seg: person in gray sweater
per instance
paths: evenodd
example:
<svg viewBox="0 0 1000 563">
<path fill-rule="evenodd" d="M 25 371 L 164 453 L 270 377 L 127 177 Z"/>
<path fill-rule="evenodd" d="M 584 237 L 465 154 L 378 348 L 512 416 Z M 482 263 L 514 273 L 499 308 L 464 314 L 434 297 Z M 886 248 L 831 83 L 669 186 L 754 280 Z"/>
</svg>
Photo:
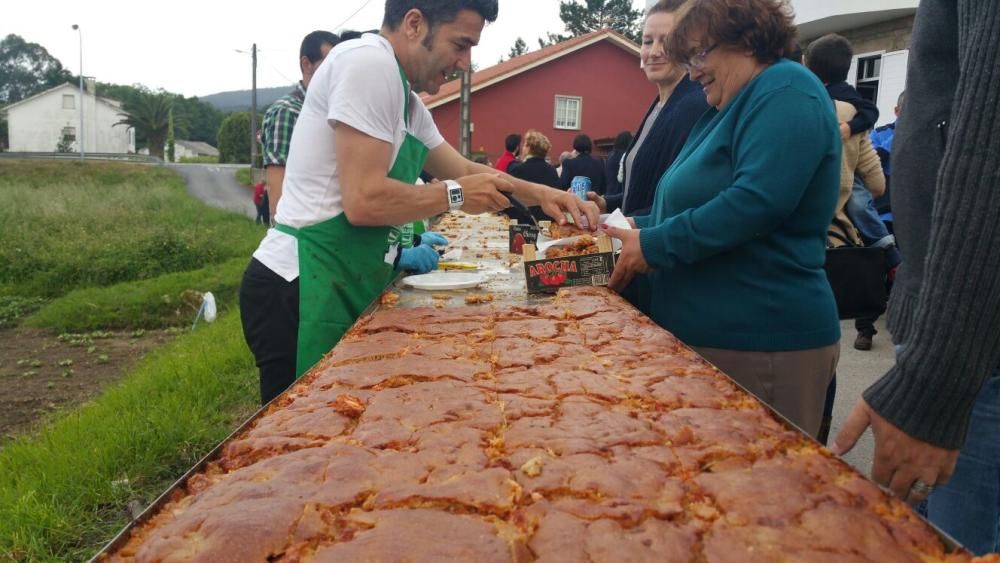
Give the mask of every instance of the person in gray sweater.
<svg viewBox="0 0 1000 563">
<path fill-rule="evenodd" d="M 907 75 L 908 108 L 899 120 L 894 143 L 892 204 L 897 240 L 904 256 L 890 303 L 888 325 L 897 346 L 896 364 L 865 392 L 835 440 L 834 453 L 846 453 L 870 425 L 876 441 L 872 477 L 902 498 L 916 503 L 930 495 L 929 518 L 977 554 L 998 550 L 1000 529 L 1000 250 L 1000 46 L 1000 3 L 993 0 L 922 0 L 917 13 Z"/>
</svg>

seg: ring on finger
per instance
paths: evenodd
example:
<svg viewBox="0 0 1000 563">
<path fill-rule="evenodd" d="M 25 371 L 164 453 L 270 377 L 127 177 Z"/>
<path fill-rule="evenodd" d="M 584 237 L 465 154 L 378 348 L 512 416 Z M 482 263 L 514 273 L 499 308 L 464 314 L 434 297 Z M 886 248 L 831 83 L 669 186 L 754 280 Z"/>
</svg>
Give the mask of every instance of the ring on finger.
<svg viewBox="0 0 1000 563">
<path fill-rule="evenodd" d="M 911 486 L 910 491 L 919 495 L 925 496 L 929 496 L 934 489 L 934 486 L 924 482 L 918 479 Z"/>
</svg>

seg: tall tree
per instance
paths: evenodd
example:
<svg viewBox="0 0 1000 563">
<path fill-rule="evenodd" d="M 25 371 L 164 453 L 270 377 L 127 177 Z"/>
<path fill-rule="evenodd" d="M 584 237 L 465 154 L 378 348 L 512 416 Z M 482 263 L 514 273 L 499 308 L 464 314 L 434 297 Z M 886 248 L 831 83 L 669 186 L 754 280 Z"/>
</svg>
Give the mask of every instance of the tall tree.
<svg viewBox="0 0 1000 563">
<path fill-rule="evenodd" d="M 178 96 L 175 100 L 174 106 L 175 110 L 175 123 L 177 138 L 182 139 L 205 142 L 215 146 L 217 142 L 218 132 L 225 115 L 213 106 L 194 97 L 189 98 Z"/>
<path fill-rule="evenodd" d="M 40 45 L 28 42 L 18 35 L 10 34 L 0 40 L 0 106 L 13 103 L 73 79 L 69 71 L 63 68 L 62 63 L 48 53 L 46 49 Z M 0 110 L 0 150 L 5 150 L 9 145 L 9 135 L 6 115 Z"/>
<path fill-rule="evenodd" d="M 571 37 L 569 36 L 559 34 L 547 33 L 545 38 L 538 38 L 539 48 L 544 48 L 548 46 L 553 45 L 565 41 Z"/>
<path fill-rule="evenodd" d="M 125 113 L 121 114 L 122 119 L 115 124 L 128 126 L 144 134 L 150 154 L 159 158 L 164 159 L 164 147 L 170 124 L 170 116 L 173 100 L 169 94 L 141 92 L 134 101 L 124 103 Z"/>
<path fill-rule="evenodd" d="M 616 30 L 635 42 L 639 42 L 641 34 L 641 10 L 632 9 L 632 0 L 560 0 L 560 17 L 571 37 L 578 36 L 605 28 L 610 28 Z M 549 41 L 560 37 L 549 33 Z"/>
<path fill-rule="evenodd" d="M 180 139 L 205 142 L 215 146 L 220 125 L 225 115 L 213 106 L 194 97 L 189 98 L 179 95 L 161 91 L 160 93 L 171 97 L 174 117 L 175 138 Z M 98 83 L 97 90 L 100 96 L 117 100 L 127 104 L 135 104 L 143 94 L 152 94 L 150 90 L 141 84 L 127 85 L 104 83 Z M 146 146 L 147 141 L 142 131 L 137 131 L 136 142 L 139 147 Z"/>
<path fill-rule="evenodd" d="M 250 122 L 250 112 L 235 112 L 228 115 L 223 121 L 218 134 L 219 163 L 250 163 L 250 145 L 251 141 Z"/>
<path fill-rule="evenodd" d="M 520 56 L 526 54 L 529 50 L 526 43 L 521 37 L 517 37 L 514 44 L 511 48 L 508 54 L 507 58 L 512 59 Z"/>
<path fill-rule="evenodd" d="M 0 41 L 0 105 L 12 103 L 63 83 L 73 81 L 73 75 L 63 67 L 62 63 L 39 44 L 29 42 L 15 34 L 9 34 Z"/>
</svg>

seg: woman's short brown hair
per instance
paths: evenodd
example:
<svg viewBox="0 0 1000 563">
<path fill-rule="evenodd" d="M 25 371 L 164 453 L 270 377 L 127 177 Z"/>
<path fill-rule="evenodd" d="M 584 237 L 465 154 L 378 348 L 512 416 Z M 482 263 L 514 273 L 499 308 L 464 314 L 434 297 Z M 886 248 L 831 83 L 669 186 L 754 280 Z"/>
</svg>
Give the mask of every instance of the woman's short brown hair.
<svg viewBox="0 0 1000 563">
<path fill-rule="evenodd" d="M 679 10 L 685 4 L 686 0 L 660 0 L 646 10 L 646 17 L 656 13 L 673 13 Z"/>
<path fill-rule="evenodd" d="M 530 156 L 539 157 L 546 157 L 551 147 L 551 143 L 545 135 L 536 130 L 527 130 L 524 142 L 526 150 Z"/>
<path fill-rule="evenodd" d="M 795 45 L 796 31 L 793 12 L 786 0 L 689 0 L 679 12 L 679 16 L 667 46 L 668 55 L 679 64 L 687 63 L 698 51 L 716 43 L 751 52 L 760 63 L 769 64 L 791 53 Z"/>
</svg>

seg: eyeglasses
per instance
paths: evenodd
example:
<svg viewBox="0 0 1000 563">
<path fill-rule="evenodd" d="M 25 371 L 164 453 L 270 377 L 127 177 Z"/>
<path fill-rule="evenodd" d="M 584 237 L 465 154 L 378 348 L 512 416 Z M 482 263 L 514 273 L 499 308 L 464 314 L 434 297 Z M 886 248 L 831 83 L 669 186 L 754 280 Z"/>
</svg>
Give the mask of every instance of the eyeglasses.
<svg viewBox="0 0 1000 563">
<path fill-rule="evenodd" d="M 716 43 L 696 54 L 691 57 L 688 62 L 683 65 L 688 72 L 693 68 L 700 68 L 703 66 L 708 55 L 721 44 Z"/>
</svg>

